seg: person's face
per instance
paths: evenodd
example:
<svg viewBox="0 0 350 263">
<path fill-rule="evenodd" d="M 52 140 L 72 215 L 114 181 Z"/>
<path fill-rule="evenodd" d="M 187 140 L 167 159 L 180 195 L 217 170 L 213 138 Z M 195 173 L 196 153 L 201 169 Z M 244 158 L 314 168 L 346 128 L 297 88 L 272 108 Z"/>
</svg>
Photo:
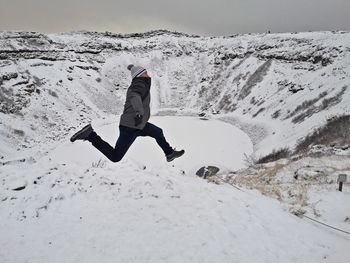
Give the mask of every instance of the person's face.
<svg viewBox="0 0 350 263">
<path fill-rule="evenodd" d="M 147 70 L 146 72 L 145 72 L 140 76 L 143 77 L 150 77 L 148 74 Z"/>
</svg>

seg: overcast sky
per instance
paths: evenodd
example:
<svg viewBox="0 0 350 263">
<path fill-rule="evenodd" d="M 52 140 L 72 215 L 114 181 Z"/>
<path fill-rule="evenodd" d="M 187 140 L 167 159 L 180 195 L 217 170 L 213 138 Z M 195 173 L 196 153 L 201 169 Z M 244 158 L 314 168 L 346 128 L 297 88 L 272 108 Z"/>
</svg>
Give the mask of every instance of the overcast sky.
<svg viewBox="0 0 350 263">
<path fill-rule="evenodd" d="M 0 0 L 0 30 L 19 30 L 49 32 L 61 32 L 81 30 L 102 31 L 109 31 L 117 33 L 142 32 L 154 29 L 165 29 L 203 35 L 230 35 L 238 33 L 265 32 L 269 30 L 273 32 L 288 32 L 318 30 L 350 30 L 350 0 L 213 0 L 144 0 L 138 1 L 132 0 L 5 0 Z"/>
</svg>

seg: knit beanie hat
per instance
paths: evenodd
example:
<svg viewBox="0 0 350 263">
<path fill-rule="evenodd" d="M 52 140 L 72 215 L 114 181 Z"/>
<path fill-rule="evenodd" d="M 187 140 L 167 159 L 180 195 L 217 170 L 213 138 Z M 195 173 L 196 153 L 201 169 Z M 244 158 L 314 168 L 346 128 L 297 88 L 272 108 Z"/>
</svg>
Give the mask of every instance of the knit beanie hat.
<svg viewBox="0 0 350 263">
<path fill-rule="evenodd" d="M 140 76 L 145 72 L 146 72 L 146 69 L 140 66 L 135 66 L 132 64 L 131 64 L 127 67 L 131 72 L 132 79 L 133 79 Z"/>
</svg>

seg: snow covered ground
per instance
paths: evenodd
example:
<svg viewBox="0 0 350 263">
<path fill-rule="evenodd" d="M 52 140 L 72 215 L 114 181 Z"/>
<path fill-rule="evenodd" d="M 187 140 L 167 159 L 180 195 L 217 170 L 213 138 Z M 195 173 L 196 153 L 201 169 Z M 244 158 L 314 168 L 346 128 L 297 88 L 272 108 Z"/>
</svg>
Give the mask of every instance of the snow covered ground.
<svg viewBox="0 0 350 263">
<path fill-rule="evenodd" d="M 343 234 L 334 232 L 301 219 L 285 211 L 278 202 L 266 197 L 255 191 L 240 191 L 229 185 L 215 185 L 196 177 L 193 171 L 209 160 L 223 169 L 237 169 L 243 167 L 244 153 L 249 154 L 252 150 L 252 144 L 248 136 L 238 129 L 224 122 L 188 117 L 155 117 L 151 120 L 162 127 L 170 142 L 186 150 L 186 155 L 170 164 L 166 162 L 155 141 L 139 138 L 121 162 L 116 164 L 108 161 L 87 142 L 64 142 L 34 164 L 10 165 L 1 167 L 2 178 L 0 204 L 0 258 L 2 263 L 25 262 L 85 262 L 348 262 L 350 238 Z M 117 123 L 113 117 L 92 122 L 97 132 L 112 144 L 117 136 Z M 20 192 L 11 190 L 21 186 L 26 186 Z"/>
<path fill-rule="evenodd" d="M 73 173 L 69 178 L 84 183 L 81 192 L 75 193 L 72 189 L 67 189 L 56 195 L 47 207 L 40 210 L 38 218 L 31 218 L 21 221 L 12 220 L 2 215 L 1 228 L 1 262 L 54 262 L 345 262 L 349 259 L 348 249 L 350 240 L 343 235 L 315 226 L 283 211 L 277 203 L 254 192 L 244 193 L 227 186 L 212 185 L 196 178 L 186 177 L 168 171 L 159 175 L 137 171 L 130 173 L 130 169 L 92 169 L 84 175 L 84 180 L 78 179 L 79 173 Z M 63 188 L 69 179 L 61 178 L 62 182 L 57 187 Z M 98 171 L 98 179 L 91 176 Z"/>
</svg>

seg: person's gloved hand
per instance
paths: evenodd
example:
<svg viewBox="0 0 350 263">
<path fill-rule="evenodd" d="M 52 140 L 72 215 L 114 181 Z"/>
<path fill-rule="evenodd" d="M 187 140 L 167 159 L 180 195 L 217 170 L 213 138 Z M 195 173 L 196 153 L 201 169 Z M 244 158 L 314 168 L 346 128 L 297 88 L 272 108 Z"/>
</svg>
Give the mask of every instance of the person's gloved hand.
<svg viewBox="0 0 350 263">
<path fill-rule="evenodd" d="M 137 114 L 134 119 L 135 121 L 135 126 L 139 126 L 137 125 L 141 124 L 143 117 L 141 114 Z"/>
</svg>

